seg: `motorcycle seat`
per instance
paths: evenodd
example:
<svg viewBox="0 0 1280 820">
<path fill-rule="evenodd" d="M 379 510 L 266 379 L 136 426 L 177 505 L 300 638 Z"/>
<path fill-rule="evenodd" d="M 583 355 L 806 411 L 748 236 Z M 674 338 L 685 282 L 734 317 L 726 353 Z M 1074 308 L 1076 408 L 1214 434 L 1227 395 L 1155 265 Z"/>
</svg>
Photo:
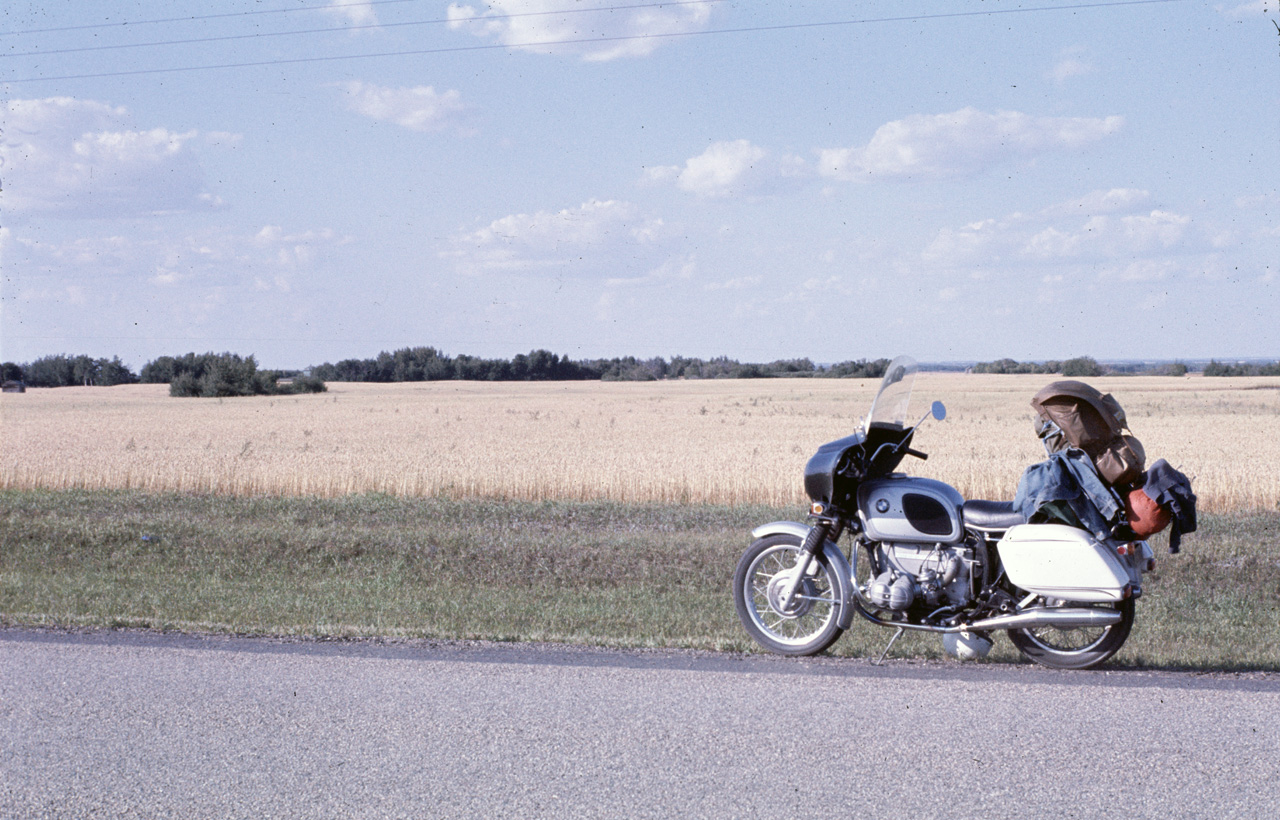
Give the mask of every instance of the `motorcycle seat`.
<svg viewBox="0 0 1280 820">
<path fill-rule="evenodd" d="M 962 506 L 964 523 L 967 527 L 983 531 L 1006 530 L 1014 526 L 1027 523 L 1025 518 L 1014 510 L 1013 502 L 1007 502 L 980 500 L 966 500 Z"/>
</svg>

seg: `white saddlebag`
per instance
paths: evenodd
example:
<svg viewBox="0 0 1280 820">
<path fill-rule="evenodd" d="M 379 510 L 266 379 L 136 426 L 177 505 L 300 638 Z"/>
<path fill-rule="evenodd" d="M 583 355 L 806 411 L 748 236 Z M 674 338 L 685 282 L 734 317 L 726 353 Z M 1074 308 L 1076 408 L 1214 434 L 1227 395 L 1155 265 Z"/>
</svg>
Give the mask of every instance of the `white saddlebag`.
<svg viewBox="0 0 1280 820">
<path fill-rule="evenodd" d="M 1012 527 L 998 544 L 999 553 L 1008 578 L 1019 588 L 1048 597 L 1077 602 L 1113 602 L 1123 600 L 1131 576 L 1115 553 L 1084 530 L 1059 524 L 1027 524 Z"/>
</svg>

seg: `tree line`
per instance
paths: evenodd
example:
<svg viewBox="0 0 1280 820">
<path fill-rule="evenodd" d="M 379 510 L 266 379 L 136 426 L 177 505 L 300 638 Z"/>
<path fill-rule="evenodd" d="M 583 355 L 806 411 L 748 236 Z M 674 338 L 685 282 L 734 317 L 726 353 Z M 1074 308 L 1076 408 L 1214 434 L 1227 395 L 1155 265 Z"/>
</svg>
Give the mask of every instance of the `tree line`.
<svg viewBox="0 0 1280 820">
<path fill-rule="evenodd" d="M 1009 358 L 975 364 L 970 370 L 975 373 L 996 374 L 1053 374 L 1073 378 L 1087 378 L 1113 374 L 1138 374 L 1180 376 L 1186 375 L 1189 367 L 1179 362 L 1148 366 L 1139 364 L 1129 365 L 1102 365 L 1092 357 L 1084 356 L 1061 361 L 1051 360 L 1040 362 L 1019 362 Z M 1223 373 L 1211 373 L 1206 366 L 1205 375 L 1228 375 Z"/>
<path fill-rule="evenodd" d="M 7 361 L 0 365 L 0 374 L 5 382 L 19 382 L 32 387 L 101 386 L 141 383 L 168 383 L 172 396 L 195 396 L 216 397 L 250 395 L 267 395 L 303 392 L 323 392 L 326 388 L 323 381 L 294 371 L 259 370 L 254 356 L 243 357 L 232 353 L 188 354 L 176 357 L 164 356 L 147 363 L 137 375 L 115 356 L 111 359 L 62 354 L 47 356 L 22 364 Z"/>
<path fill-rule="evenodd" d="M 487 381 L 637 381 L 680 379 L 811 377 L 816 378 L 881 378 L 888 367 L 889 359 L 860 359 L 831 364 L 815 364 L 809 358 L 775 360 L 767 363 L 744 363 L 724 356 L 708 359 L 678 356 L 641 359 L 633 356 L 577 360 L 540 349 L 508 359 L 446 354 L 433 347 L 409 347 L 363 359 L 348 359 L 314 366 L 307 371 L 259 370 L 255 357 L 228 353 L 189 353 L 178 356 L 162 356 L 145 364 L 137 375 L 119 359 L 62 354 L 46 356 L 24 364 L 0 363 L 0 374 L 5 382 L 21 382 L 33 387 L 104 386 L 138 383 L 168 383 L 171 395 L 216 397 L 325 391 L 327 381 L 398 382 L 454 380 Z M 1008 374 L 1057 374 L 1070 378 L 1086 378 L 1119 373 L 1141 373 L 1182 376 L 1189 371 L 1185 364 L 1106 366 L 1087 356 L 1063 360 L 1020 362 L 1009 358 L 979 363 L 967 369 L 977 373 Z M 1280 361 L 1268 364 L 1229 364 L 1212 361 L 1202 369 L 1206 376 L 1280 376 Z"/>
<path fill-rule="evenodd" d="M 34 387 L 88 386 L 108 386 L 137 383 L 140 378 L 118 358 L 92 358 L 86 355 L 69 356 L 64 354 L 43 357 L 22 365 L 11 362 L 0 363 L 0 375 L 5 382 L 16 381 Z"/>
<path fill-rule="evenodd" d="M 889 363 L 888 359 L 852 361 L 818 367 L 809 358 L 781 360 L 768 363 L 744 363 L 725 357 L 706 359 L 677 356 L 641 359 L 634 356 L 576 360 L 540 349 L 508 359 L 485 359 L 467 355 L 449 356 L 433 347 L 412 347 L 389 352 L 384 351 L 374 358 L 345 360 L 319 365 L 311 369 L 312 375 L 325 381 L 386 382 L 451 380 L 504 381 L 564 381 L 573 380 L 640 381 L 683 378 L 700 379 L 725 378 L 765 378 L 789 376 L 846 377 L 882 377 Z"/>
<path fill-rule="evenodd" d="M 310 392 L 325 392 L 327 388 L 323 380 L 313 376 L 270 370 L 258 370 L 254 355 L 243 357 L 229 352 L 220 354 L 199 354 L 189 353 L 179 357 L 163 356 L 146 364 L 142 369 L 139 379 L 143 383 L 168 383 L 170 396 L 189 397 L 227 397 L 253 395 L 274 395 Z"/>
<path fill-rule="evenodd" d="M 1209 376 L 1280 376 L 1280 361 L 1267 364 L 1247 364 L 1243 363 L 1235 365 L 1220 363 L 1214 359 L 1204 367 L 1204 375 Z"/>
<path fill-rule="evenodd" d="M 510 359 L 487 359 L 466 355 L 450 357 L 431 347 L 413 347 L 389 352 L 383 351 L 377 357 L 366 359 L 347 359 L 334 363 L 325 363 L 311 368 L 312 375 L 325 381 L 376 382 L 432 381 L 445 380 L 518 381 L 557 381 L 599 379 L 601 374 L 591 372 L 581 364 L 544 350 L 536 350 L 527 355 L 520 354 Z"/>
</svg>

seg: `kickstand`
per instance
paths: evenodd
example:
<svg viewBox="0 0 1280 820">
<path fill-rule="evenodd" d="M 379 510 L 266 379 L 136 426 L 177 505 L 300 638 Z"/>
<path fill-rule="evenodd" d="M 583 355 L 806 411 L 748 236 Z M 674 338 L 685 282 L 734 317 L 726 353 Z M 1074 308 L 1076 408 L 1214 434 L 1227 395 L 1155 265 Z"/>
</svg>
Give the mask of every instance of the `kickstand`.
<svg viewBox="0 0 1280 820">
<path fill-rule="evenodd" d="M 905 627 L 900 626 L 890 640 L 884 651 L 878 660 L 873 665 L 881 665 L 894 644 L 905 631 Z"/>
</svg>

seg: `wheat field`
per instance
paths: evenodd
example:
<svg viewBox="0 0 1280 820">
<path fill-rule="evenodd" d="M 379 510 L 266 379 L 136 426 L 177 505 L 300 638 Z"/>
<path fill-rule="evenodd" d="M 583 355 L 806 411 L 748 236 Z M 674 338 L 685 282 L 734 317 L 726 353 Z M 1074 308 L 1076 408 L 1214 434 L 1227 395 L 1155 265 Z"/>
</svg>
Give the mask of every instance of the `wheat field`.
<svg viewBox="0 0 1280 820">
<path fill-rule="evenodd" d="M 328 394 L 224 399 L 169 398 L 166 385 L 43 389 L 0 396 L 4 449 L 0 488 L 109 488 L 232 494 L 338 495 L 377 492 L 406 496 L 482 497 L 525 500 L 802 504 L 802 467 L 819 444 L 851 433 L 878 387 L 876 380 L 771 379 L 606 383 L 498 383 L 448 382 L 381 384 L 330 383 Z M 1151 461 L 1163 457 L 1192 477 L 1203 512 L 1280 509 L 1280 378 L 1192 378 L 1116 377 L 1089 380 L 1121 402 Z M 1023 468 L 1045 457 L 1032 429 L 1030 397 L 1053 377 L 921 373 L 913 397 L 921 416 L 935 398 L 949 406 L 945 422 L 926 421 L 913 446 L 931 454 L 927 463 L 908 458 L 902 469 L 950 482 L 969 498 L 1011 499 Z"/>
</svg>

